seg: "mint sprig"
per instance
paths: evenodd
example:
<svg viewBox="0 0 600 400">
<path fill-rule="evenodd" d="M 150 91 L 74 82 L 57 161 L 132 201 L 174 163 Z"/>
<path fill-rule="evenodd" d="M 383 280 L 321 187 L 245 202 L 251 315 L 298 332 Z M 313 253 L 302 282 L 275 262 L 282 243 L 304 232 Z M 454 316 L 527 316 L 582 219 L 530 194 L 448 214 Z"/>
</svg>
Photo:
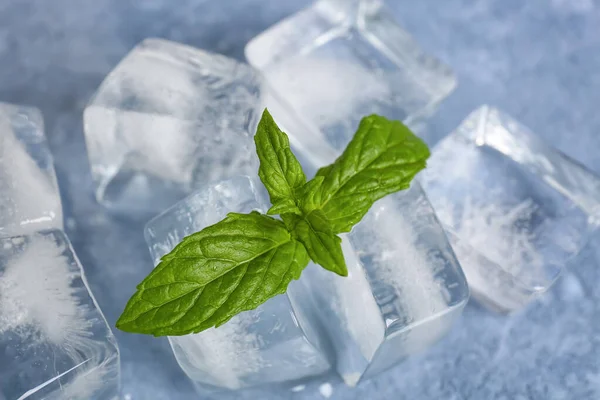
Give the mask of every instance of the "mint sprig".
<svg viewBox="0 0 600 400">
<path fill-rule="evenodd" d="M 282 217 L 288 224 L 291 233 L 297 237 L 297 240 L 303 244 L 312 260 L 324 268 L 341 276 L 347 276 L 348 273 L 341 246 L 341 238 L 334 233 L 330 222 L 321 210 L 316 209 L 305 215 L 300 216 L 294 215 L 283 215 Z"/>
<path fill-rule="evenodd" d="M 223 220 L 183 239 L 137 287 L 116 325 L 121 330 L 158 336 L 195 333 L 224 324 L 238 313 L 256 308 L 272 297 L 284 293 L 292 280 L 298 279 L 310 260 L 341 276 L 348 275 L 338 233 L 348 232 L 359 222 L 376 200 L 394 192 L 408 188 L 415 175 L 425 167 L 429 152 L 428 147 L 402 123 L 374 115 L 363 118 L 354 137 L 340 157 L 332 164 L 320 169 L 312 180 L 308 181 L 298 161 L 291 150 L 287 135 L 280 130 L 266 109 L 258 126 L 255 142 L 260 163 L 259 176 L 268 191 L 272 206 L 265 215 L 255 212 L 248 214 L 231 213 Z M 278 214 L 281 220 L 271 217 Z"/>
</svg>

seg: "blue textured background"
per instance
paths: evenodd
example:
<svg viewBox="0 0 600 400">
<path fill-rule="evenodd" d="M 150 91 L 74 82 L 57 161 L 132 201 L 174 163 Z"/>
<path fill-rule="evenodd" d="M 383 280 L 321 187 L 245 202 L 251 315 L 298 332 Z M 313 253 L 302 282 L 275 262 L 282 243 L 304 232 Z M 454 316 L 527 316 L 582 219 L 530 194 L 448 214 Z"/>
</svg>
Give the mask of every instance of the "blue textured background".
<svg viewBox="0 0 600 400">
<path fill-rule="evenodd" d="M 92 288 L 109 321 L 113 324 L 135 285 L 152 267 L 143 239 L 141 222 L 108 216 L 94 201 L 82 132 L 81 113 L 89 97 L 116 62 L 141 39 L 148 37 L 162 37 L 243 59 L 243 47 L 249 39 L 283 17 L 306 5 L 308 1 L 260 0 L 141 0 L 0 0 L 0 101 L 30 104 L 42 109 L 56 163 L 67 219 L 68 232 L 84 265 Z M 428 138 L 431 144 L 455 127 L 468 112 L 483 102 L 498 105 L 559 148 L 600 174 L 600 4 L 593 0 L 389 0 L 395 17 L 426 49 L 442 58 L 458 72 L 459 87 L 434 116 Z M 544 298 L 517 315 L 506 317 L 492 314 L 471 303 L 451 334 L 427 353 L 405 363 L 354 390 L 335 385 L 332 399 L 486 399 L 509 400 L 600 399 L 600 239 L 598 235 L 569 266 L 570 270 Z M 177 367 L 165 340 L 116 333 L 122 350 L 123 392 L 130 399 L 194 399 L 191 385 Z M 318 390 L 309 390 L 282 398 L 321 398 Z"/>
</svg>

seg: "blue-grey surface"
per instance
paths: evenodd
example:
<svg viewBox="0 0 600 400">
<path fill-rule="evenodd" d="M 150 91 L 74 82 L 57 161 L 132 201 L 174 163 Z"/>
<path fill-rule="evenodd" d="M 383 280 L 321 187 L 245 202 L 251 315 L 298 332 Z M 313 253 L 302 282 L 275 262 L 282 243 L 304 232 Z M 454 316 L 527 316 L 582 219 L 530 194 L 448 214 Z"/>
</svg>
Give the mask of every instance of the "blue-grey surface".
<svg viewBox="0 0 600 400">
<path fill-rule="evenodd" d="M 276 21 L 306 5 L 308 1 L 258 0 L 139 0 L 1 0 L 0 5 L 0 101 L 23 103 L 39 107 L 44 114 L 51 147 L 54 153 L 67 220 L 68 232 L 86 269 L 90 284 L 109 321 L 113 324 L 138 280 L 153 266 L 143 240 L 141 222 L 108 215 L 94 200 L 82 132 L 81 113 L 85 104 L 106 73 L 139 41 L 148 36 L 162 37 L 213 50 L 242 59 L 244 43 Z M 592 0 L 389 0 L 396 19 L 426 47 L 450 64 L 458 72 L 459 88 L 442 106 L 431 123 L 428 139 L 432 144 L 455 126 L 466 114 L 484 101 L 499 106 L 594 171 L 600 173 L 600 3 Z M 510 317 L 495 315 L 471 303 L 451 334 L 427 353 L 403 364 L 354 390 L 333 386 L 334 399 L 600 399 L 600 239 L 598 235 L 570 265 L 571 270 L 541 301 Z M 123 393 L 130 399 L 195 399 L 190 382 L 178 369 L 165 340 L 116 332 L 122 351 Z M 308 390 L 294 394 L 293 398 L 311 398 Z"/>
</svg>

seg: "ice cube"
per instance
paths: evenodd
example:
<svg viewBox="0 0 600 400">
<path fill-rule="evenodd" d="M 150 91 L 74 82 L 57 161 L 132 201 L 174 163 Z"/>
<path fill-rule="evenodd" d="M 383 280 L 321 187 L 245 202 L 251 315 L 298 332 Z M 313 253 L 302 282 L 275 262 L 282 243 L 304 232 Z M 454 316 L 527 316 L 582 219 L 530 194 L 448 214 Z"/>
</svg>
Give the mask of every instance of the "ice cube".
<svg viewBox="0 0 600 400">
<path fill-rule="evenodd" d="M 44 134 L 42 115 L 37 109 L 0 103 L 0 237 L 26 234 L 45 229 L 62 228 L 62 210 L 52 158 Z"/>
<path fill-rule="evenodd" d="M 281 98 L 286 100 L 301 118 L 319 128 L 322 139 L 315 142 L 327 142 L 336 150 L 342 150 L 351 138 L 362 117 L 374 112 L 392 119 L 411 122 L 432 112 L 440 101 L 454 89 L 457 81 L 449 68 L 436 59 L 424 53 L 408 34 L 395 23 L 381 1 L 360 1 L 320 0 L 310 7 L 286 19 L 262 33 L 248 43 L 245 52 L 249 63 L 263 72 L 273 94 L 267 101 L 269 108 L 275 107 Z M 298 129 L 282 120 L 292 134 L 301 134 Z"/>
<path fill-rule="evenodd" d="M 548 289 L 557 278 L 570 258 L 578 253 L 600 221 L 600 179 L 582 166 L 546 144 L 527 129 L 497 109 L 484 106 L 475 111 L 451 134 L 434 147 L 428 166 L 420 178 L 426 192 L 448 232 L 475 296 L 491 307 L 501 311 L 510 311 L 521 307 L 536 295 Z"/>
<path fill-rule="evenodd" d="M 310 284 L 317 301 L 317 308 L 329 335 L 335 339 L 334 344 L 337 357 L 336 368 L 347 384 L 354 385 L 362 378 L 369 378 L 401 361 L 406 357 L 429 347 L 446 333 L 460 314 L 469 297 L 469 292 L 465 278 L 433 210 L 419 185 L 414 183 L 409 190 L 397 193 L 377 202 L 365 217 L 343 240 L 344 253 L 349 271 L 349 277 L 339 277 L 315 265 L 308 266 L 302 277 Z"/>
<path fill-rule="evenodd" d="M 9 399 L 39 398 L 50 399 L 113 399 L 118 396 L 119 374 L 119 354 L 116 342 L 106 321 L 89 290 L 77 258 L 72 249 L 68 239 L 62 231 L 52 230 L 30 235 L 0 238 L 0 396 Z"/>
<path fill-rule="evenodd" d="M 449 68 L 424 53 L 412 39 L 392 20 L 380 1 L 356 1 L 322 0 L 255 37 L 245 48 L 249 63 L 263 72 L 270 87 L 267 103 L 276 120 L 289 135 L 293 146 L 306 171 L 311 172 L 336 158 L 351 139 L 361 118 L 373 112 L 411 123 L 430 113 L 455 87 L 455 79 Z M 343 246 L 350 273 L 349 278 L 340 278 L 312 264 L 306 269 L 301 280 L 308 284 L 316 297 L 322 320 L 334 342 L 337 359 L 337 370 L 348 384 L 353 385 L 364 377 L 370 377 L 402 360 L 406 356 L 429 346 L 445 333 L 460 313 L 469 296 L 464 276 L 440 225 L 419 186 L 415 185 L 411 190 L 378 202 L 365 218 L 344 240 Z"/>
<path fill-rule="evenodd" d="M 330 369 L 327 353 L 327 344 L 323 342 L 318 326 L 315 322 L 313 306 L 302 281 L 295 281 L 290 284 L 286 295 L 276 296 L 254 310 L 239 314 L 221 327 L 209 329 L 198 334 L 169 338 L 175 357 L 186 374 L 196 383 L 216 388 L 237 389 L 271 383 L 287 383 L 320 374 Z M 223 219 L 228 212 L 249 212 L 253 210 L 266 210 L 264 197 L 249 177 L 237 177 L 208 185 L 175 205 L 148 223 L 145 229 L 145 236 L 155 263 L 186 236 Z"/>
<path fill-rule="evenodd" d="M 252 137 L 258 117 L 262 111 L 262 82 L 257 72 L 249 66 L 223 56 L 164 40 L 147 39 L 131 51 L 106 78 L 84 112 L 85 135 L 98 201 L 112 208 L 129 212 L 160 211 L 176 202 L 193 189 L 208 182 L 227 178 L 236 174 L 256 174 L 257 167 Z"/>
</svg>

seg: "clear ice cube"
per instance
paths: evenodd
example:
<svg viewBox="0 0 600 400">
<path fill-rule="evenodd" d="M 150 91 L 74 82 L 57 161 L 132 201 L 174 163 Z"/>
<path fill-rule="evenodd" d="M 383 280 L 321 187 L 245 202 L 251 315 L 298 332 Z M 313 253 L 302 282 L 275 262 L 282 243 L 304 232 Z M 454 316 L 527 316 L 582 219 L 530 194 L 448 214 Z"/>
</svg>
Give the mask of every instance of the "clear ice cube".
<svg viewBox="0 0 600 400">
<path fill-rule="evenodd" d="M 172 42 L 156 39 L 147 39 L 132 50 L 104 80 L 84 112 L 85 135 L 98 201 L 111 208 L 132 212 L 140 211 L 157 212 L 173 204 L 197 187 L 209 182 L 227 178 L 236 174 L 256 174 L 257 166 L 252 138 L 257 120 L 263 107 L 261 77 L 251 67 L 226 57 Z"/>
<path fill-rule="evenodd" d="M 449 68 L 436 59 L 424 53 L 408 34 L 395 23 L 381 1 L 358 1 L 320 0 L 310 7 L 286 19 L 262 33 L 248 43 L 245 52 L 249 63 L 263 72 L 272 92 L 267 101 L 269 108 L 277 107 L 278 99 L 285 99 L 301 118 L 319 129 L 320 135 L 312 144 L 308 142 L 313 136 L 303 138 L 304 146 L 316 151 L 322 142 L 327 142 L 336 151 L 342 150 L 350 140 L 362 116 L 375 113 L 394 119 L 410 122 L 427 115 L 455 88 L 456 80 Z M 282 119 L 282 123 L 292 132 L 299 131 Z"/>
<path fill-rule="evenodd" d="M 87 286 L 81 267 L 68 239 L 62 231 L 52 230 L 30 235 L 0 238 L 0 398 L 13 399 L 57 399 L 80 400 L 97 399 L 117 399 L 119 382 L 119 352 L 113 335 Z"/>
<path fill-rule="evenodd" d="M 240 389 L 258 385 L 296 381 L 325 372 L 330 369 L 327 344 L 323 342 L 318 326 L 313 319 L 314 309 L 305 286 L 301 281 L 293 281 L 288 288 L 287 294 L 276 296 L 254 310 L 239 314 L 221 327 L 207 330 L 197 334 L 169 338 L 175 357 L 186 374 L 197 384 L 215 388 Z M 223 219 L 228 212 L 249 212 L 253 210 L 266 210 L 264 196 L 257 190 L 253 181 L 246 177 L 237 177 L 208 185 L 192 194 L 149 222 L 145 229 L 145 237 L 155 263 L 185 237 Z"/>
<path fill-rule="evenodd" d="M 37 109 L 0 103 L 0 237 L 26 234 L 45 229 L 62 228 L 62 208 L 51 154 L 45 138 L 42 115 Z"/>
<path fill-rule="evenodd" d="M 343 238 L 344 253 L 349 271 L 349 277 L 339 277 L 313 264 L 305 270 L 303 278 L 311 285 L 323 323 L 334 342 L 337 370 L 347 384 L 354 385 L 362 378 L 368 378 L 396 364 L 408 356 L 428 348 L 446 333 L 460 314 L 469 297 L 469 291 L 465 278 L 431 206 L 419 185 L 414 183 L 410 189 L 389 196 L 377 202 L 360 223 Z"/>
<path fill-rule="evenodd" d="M 448 67 L 424 53 L 406 32 L 396 25 L 380 1 L 322 0 L 262 33 L 246 46 L 246 55 L 250 63 L 263 72 L 270 88 L 267 103 L 276 120 L 289 135 L 294 149 L 307 173 L 334 160 L 350 141 L 361 118 L 373 112 L 407 122 L 414 122 L 430 113 L 455 87 L 455 79 Z M 462 310 L 470 294 L 465 279 L 445 235 L 420 187 L 415 184 L 409 191 L 391 196 L 378 202 L 359 225 L 342 240 L 350 274 L 349 278 L 340 278 L 313 264 L 306 269 L 302 279 L 314 294 L 321 319 L 335 347 L 337 372 L 351 385 L 390 367 L 409 355 L 427 347 L 444 335 Z"/>
<path fill-rule="evenodd" d="M 420 180 L 440 219 L 446 228 L 474 295 L 485 304 L 500 311 L 511 311 L 521 307 L 538 294 L 548 289 L 558 277 L 569 259 L 578 253 L 600 221 L 600 179 L 582 166 L 546 144 L 526 128 L 495 108 L 484 106 L 475 111 L 452 133 L 434 147 L 427 168 L 420 176 Z"/>
</svg>

